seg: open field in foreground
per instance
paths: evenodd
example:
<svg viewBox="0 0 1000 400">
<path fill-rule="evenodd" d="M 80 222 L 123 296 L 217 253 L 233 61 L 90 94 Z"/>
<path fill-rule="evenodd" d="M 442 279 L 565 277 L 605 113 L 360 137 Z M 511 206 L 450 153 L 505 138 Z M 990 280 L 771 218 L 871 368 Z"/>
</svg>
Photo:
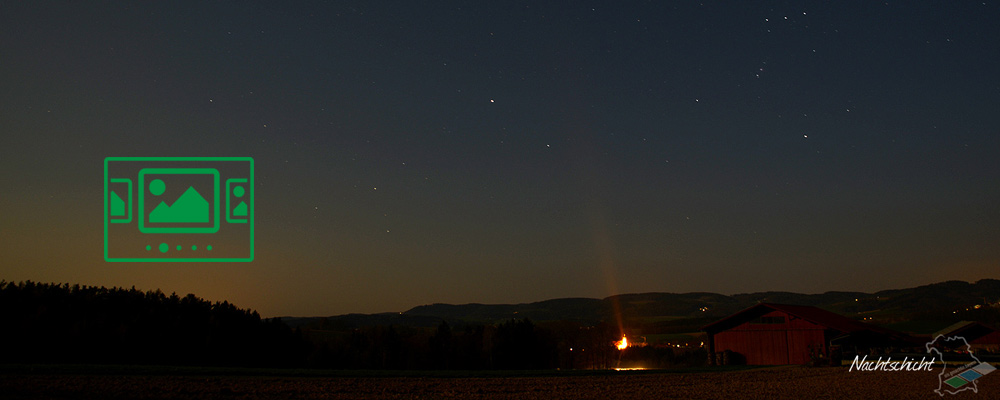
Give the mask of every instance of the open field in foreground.
<svg viewBox="0 0 1000 400">
<path fill-rule="evenodd" d="M 850 372 L 843 368 L 776 367 L 735 371 L 708 372 L 622 373 L 589 375 L 547 376 L 420 377 L 220 376 L 41 374 L 6 374 L 0 377 L 0 398 L 23 399 L 107 399 L 124 398 L 147 399 L 265 399 L 284 398 L 307 399 L 654 399 L 674 398 L 699 399 L 925 399 L 941 398 L 932 391 L 937 387 L 937 369 L 932 372 Z M 966 392 L 949 398 L 997 398 L 1000 394 L 1000 376 L 984 376 L 979 382 L 979 393 Z"/>
</svg>

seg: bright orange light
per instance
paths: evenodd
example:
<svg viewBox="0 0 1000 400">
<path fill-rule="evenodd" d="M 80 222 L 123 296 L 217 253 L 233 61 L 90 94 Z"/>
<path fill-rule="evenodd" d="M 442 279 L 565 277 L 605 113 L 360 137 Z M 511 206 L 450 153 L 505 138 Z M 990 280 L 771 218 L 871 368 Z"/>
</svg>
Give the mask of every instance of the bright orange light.
<svg viewBox="0 0 1000 400">
<path fill-rule="evenodd" d="M 616 347 L 620 350 L 623 350 L 627 348 L 629 344 L 628 343 L 627 339 L 623 334 L 621 341 L 615 342 Z"/>
</svg>

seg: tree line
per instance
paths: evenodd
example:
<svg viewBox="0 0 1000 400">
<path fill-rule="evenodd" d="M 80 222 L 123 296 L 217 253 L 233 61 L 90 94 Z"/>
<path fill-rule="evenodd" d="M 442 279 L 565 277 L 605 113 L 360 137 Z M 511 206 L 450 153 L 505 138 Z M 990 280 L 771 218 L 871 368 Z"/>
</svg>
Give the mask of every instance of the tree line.
<svg viewBox="0 0 1000 400">
<path fill-rule="evenodd" d="M 297 366 L 310 345 L 301 335 L 277 319 L 263 319 L 255 312 L 239 308 L 225 301 L 212 303 L 191 294 L 181 297 L 176 294 L 167 295 L 158 290 L 153 291 L 60 284 L 37 283 L 29 281 L 18 283 L 0 281 L 0 313 L 5 321 L 5 328 L 0 330 L 0 342 L 9 344 L 2 357 L 5 362 L 28 363 L 94 363 L 239 366 Z"/>
<path fill-rule="evenodd" d="M 0 332 L 0 340 L 9 345 L 0 357 L 0 363 L 39 363 L 130 364 L 357 369 L 439 369 L 462 370 L 504 369 L 570 369 L 613 368 L 624 363 L 654 367 L 702 364 L 706 355 L 696 352 L 679 353 L 663 348 L 631 348 L 622 353 L 613 344 L 621 335 L 620 329 L 604 322 L 589 327 L 569 321 L 536 323 L 526 319 L 513 319 L 497 324 L 450 324 L 442 320 L 436 328 L 405 326 L 372 326 L 348 329 L 325 320 L 293 329 L 277 318 L 264 319 L 255 311 L 242 309 L 228 302 L 211 302 L 190 294 L 183 296 L 134 289 L 26 282 L 17 283 L 0 280 L 0 313 L 6 322 Z"/>
</svg>

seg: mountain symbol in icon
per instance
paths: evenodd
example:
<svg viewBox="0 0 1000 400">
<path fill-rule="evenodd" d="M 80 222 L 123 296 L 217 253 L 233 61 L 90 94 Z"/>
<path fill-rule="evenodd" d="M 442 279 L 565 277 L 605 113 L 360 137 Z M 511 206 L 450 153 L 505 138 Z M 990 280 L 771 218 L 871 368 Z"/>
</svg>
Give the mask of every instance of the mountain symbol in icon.
<svg viewBox="0 0 1000 400">
<path fill-rule="evenodd" d="M 193 187 L 189 187 L 171 206 L 162 201 L 149 213 L 149 223 L 205 223 L 209 222 L 209 204 Z"/>
<path fill-rule="evenodd" d="M 126 206 L 125 202 L 115 191 L 111 191 L 111 216 L 126 216 Z"/>
</svg>

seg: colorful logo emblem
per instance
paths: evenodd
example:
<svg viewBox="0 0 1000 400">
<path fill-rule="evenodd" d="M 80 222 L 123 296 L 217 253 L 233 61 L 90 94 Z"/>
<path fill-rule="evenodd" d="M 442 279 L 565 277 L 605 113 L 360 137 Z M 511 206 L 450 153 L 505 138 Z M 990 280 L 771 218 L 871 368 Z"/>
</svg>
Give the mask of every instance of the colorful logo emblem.
<svg viewBox="0 0 1000 400">
<path fill-rule="evenodd" d="M 973 361 L 950 370 L 946 362 L 938 376 L 938 388 L 934 391 L 942 397 L 946 394 L 953 395 L 963 391 L 968 390 L 978 393 L 977 379 L 994 371 L 996 368 L 985 362 L 980 361 L 972 352 L 970 346 L 964 337 L 958 336 L 947 337 L 939 335 L 925 346 L 928 353 L 937 353 L 941 360 L 945 362 L 945 354 L 938 348 L 942 346 L 948 347 L 949 342 L 962 343 L 964 351 L 970 355 Z"/>
</svg>

